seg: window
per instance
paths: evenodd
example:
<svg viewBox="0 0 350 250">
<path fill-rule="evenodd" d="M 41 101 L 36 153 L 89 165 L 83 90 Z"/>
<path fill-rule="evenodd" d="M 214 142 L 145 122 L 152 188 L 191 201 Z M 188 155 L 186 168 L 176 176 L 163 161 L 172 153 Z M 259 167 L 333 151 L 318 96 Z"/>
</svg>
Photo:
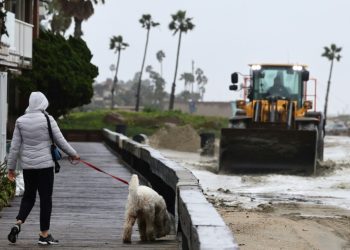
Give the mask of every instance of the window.
<svg viewBox="0 0 350 250">
<path fill-rule="evenodd" d="M 22 21 L 29 23 L 31 23 L 32 15 L 32 9 L 33 1 L 31 0 L 10 0 L 6 2 L 6 9 L 11 12 L 14 13 L 15 13 L 15 18 Z"/>
<path fill-rule="evenodd" d="M 290 67 L 262 67 L 262 70 L 253 71 L 253 80 L 254 84 L 253 89 L 253 99 L 265 99 L 270 96 L 276 96 L 288 98 L 292 100 L 297 100 L 300 104 L 302 100 L 302 90 L 301 71 L 295 71 Z M 284 89 L 284 91 L 279 93 L 274 92 L 275 88 Z"/>
</svg>

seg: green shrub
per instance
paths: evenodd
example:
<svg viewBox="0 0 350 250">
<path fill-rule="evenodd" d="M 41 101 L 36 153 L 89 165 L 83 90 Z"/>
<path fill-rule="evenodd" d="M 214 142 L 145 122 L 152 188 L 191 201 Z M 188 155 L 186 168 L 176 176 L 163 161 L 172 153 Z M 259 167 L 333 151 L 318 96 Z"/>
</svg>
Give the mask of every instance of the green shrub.
<svg viewBox="0 0 350 250">
<path fill-rule="evenodd" d="M 228 118 L 201 116 L 184 113 L 178 110 L 172 111 L 158 111 L 154 109 L 148 108 L 142 112 L 127 111 L 121 110 L 100 110 L 88 112 L 77 112 L 71 113 L 64 118 L 58 121 L 61 129 L 78 129 L 87 130 L 107 128 L 114 131 L 116 123 L 107 122 L 105 118 L 108 114 L 112 113 L 122 118 L 123 122 L 127 125 L 127 135 L 131 137 L 137 134 L 142 133 L 148 135 L 152 135 L 155 131 L 169 123 L 181 126 L 189 124 L 199 133 L 204 132 L 212 132 L 219 136 L 221 128 L 227 127 L 228 122 Z"/>
<path fill-rule="evenodd" d="M 9 205 L 9 201 L 14 197 L 15 193 L 15 182 L 10 182 L 7 177 L 7 171 L 4 163 L 1 165 L 0 166 L 0 210 L 4 207 Z"/>
</svg>

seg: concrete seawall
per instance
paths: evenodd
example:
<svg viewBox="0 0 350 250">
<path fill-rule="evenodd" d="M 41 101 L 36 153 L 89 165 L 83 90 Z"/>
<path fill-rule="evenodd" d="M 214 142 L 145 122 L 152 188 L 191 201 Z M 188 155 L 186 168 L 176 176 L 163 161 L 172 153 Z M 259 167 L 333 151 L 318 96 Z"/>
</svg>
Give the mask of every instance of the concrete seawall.
<svg viewBox="0 0 350 250">
<path fill-rule="evenodd" d="M 235 111 L 235 103 L 233 102 L 197 102 L 193 104 L 192 108 L 191 109 L 191 104 L 187 102 L 175 102 L 174 107 L 175 110 L 180 110 L 185 113 L 192 113 L 196 115 L 211 116 L 217 116 L 231 118 L 233 115 Z"/>
<path fill-rule="evenodd" d="M 174 216 L 176 221 L 176 230 L 178 234 L 182 239 L 182 249 L 189 249 L 193 250 L 200 249 L 239 249 L 230 230 L 213 206 L 207 201 L 203 194 L 197 179 L 191 172 L 175 162 L 167 159 L 156 150 L 146 145 L 138 143 L 121 134 L 104 129 L 103 134 L 106 143 L 111 149 L 117 153 L 128 166 L 148 180 L 152 187 L 165 198 L 168 209 Z"/>
</svg>

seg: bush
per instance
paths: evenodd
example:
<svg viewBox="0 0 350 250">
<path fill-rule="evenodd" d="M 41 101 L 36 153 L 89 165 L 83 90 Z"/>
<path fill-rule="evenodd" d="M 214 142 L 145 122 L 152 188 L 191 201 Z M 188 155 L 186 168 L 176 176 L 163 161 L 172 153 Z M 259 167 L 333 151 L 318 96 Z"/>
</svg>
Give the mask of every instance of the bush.
<svg viewBox="0 0 350 250">
<path fill-rule="evenodd" d="M 19 88 L 24 97 L 28 97 L 32 91 L 40 91 L 44 93 L 50 102 L 48 112 L 56 118 L 67 113 L 72 109 L 90 103 L 93 92 L 92 86 L 94 79 L 98 74 L 98 68 L 91 63 L 92 55 L 85 42 L 81 39 L 70 37 L 66 40 L 63 36 L 47 31 L 41 31 L 39 38 L 34 40 L 33 45 L 33 68 L 29 70 L 24 70 L 22 74 L 16 78 Z"/>
<path fill-rule="evenodd" d="M 79 112 L 71 113 L 64 118 L 58 121 L 61 129 L 80 129 L 84 130 L 108 128 L 114 131 L 115 129 L 116 122 L 111 122 L 104 118 L 109 115 L 113 115 L 122 119 L 124 124 L 127 125 L 127 135 L 131 137 L 140 133 L 147 135 L 151 135 L 159 129 L 170 124 L 181 126 L 188 124 L 192 126 L 198 133 L 207 132 L 214 132 L 218 138 L 221 128 L 226 127 L 228 123 L 228 118 L 216 117 L 210 117 L 200 116 L 183 113 L 180 111 L 159 111 L 148 109 L 143 112 L 134 112 L 118 110 L 98 110 L 91 112 Z"/>
<path fill-rule="evenodd" d="M 4 207 L 9 205 L 9 201 L 14 197 L 15 193 L 15 182 L 10 182 L 7 177 L 7 170 L 5 164 L 2 164 L 0 167 L 0 210 Z"/>
</svg>

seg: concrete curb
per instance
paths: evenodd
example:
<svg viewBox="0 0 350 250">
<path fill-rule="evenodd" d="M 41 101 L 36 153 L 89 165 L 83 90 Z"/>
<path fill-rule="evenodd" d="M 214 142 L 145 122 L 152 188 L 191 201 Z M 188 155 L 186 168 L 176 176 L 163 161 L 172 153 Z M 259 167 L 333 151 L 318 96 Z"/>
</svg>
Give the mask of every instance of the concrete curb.
<svg viewBox="0 0 350 250">
<path fill-rule="evenodd" d="M 173 213 L 178 223 L 177 231 L 182 237 L 182 249 L 200 250 L 209 249 L 239 249 L 230 230 L 216 210 L 206 199 L 203 194 L 197 179 L 190 171 L 177 163 L 166 158 L 158 151 L 146 145 L 136 142 L 121 134 L 111 131 L 107 129 L 103 129 L 103 136 L 107 144 L 120 155 L 124 162 L 130 167 L 144 176 L 149 181 L 153 188 L 165 198 L 169 211 Z"/>
</svg>

